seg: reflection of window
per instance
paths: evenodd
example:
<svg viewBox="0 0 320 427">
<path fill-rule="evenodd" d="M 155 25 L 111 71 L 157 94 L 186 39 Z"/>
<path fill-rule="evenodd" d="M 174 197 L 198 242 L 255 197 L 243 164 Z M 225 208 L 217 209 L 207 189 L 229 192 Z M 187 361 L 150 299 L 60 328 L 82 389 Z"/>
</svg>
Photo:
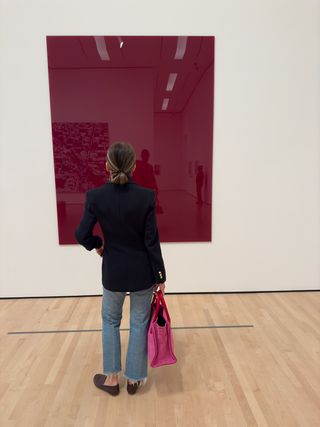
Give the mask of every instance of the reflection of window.
<svg viewBox="0 0 320 427">
<path fill-rule="evenodd" d="M 74 123 L 54 122 L 52 125 L 53 143 L 55 166 L 56 187 L 58 192 L 81 192 L 93 187 L 101 185 L 106 182 L 105 161 L 105 155 L 106 151 L 109 146 L 109 134 L 108 123 L 94 123 L 86 122 Z"/>
</svg>

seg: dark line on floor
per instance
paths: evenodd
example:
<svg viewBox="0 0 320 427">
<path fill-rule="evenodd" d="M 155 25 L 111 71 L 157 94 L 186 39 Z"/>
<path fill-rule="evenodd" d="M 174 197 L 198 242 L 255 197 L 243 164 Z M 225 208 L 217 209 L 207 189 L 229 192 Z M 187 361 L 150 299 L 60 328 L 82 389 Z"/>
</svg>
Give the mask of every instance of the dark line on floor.
<svg viewBox="0 0 320 427">
<path fill-rule="evenodd" d="M 100 332 L 103 330 L 101 329 L 72 329 L 68 330 L 52 330 L 44 331 L 46 330 L 32 331 L 21 331 L 7 332 L 8 335 L 23 334 L 29 334 L 52 333 L 57 333 L 90 332 Z M 171 329 L 202 329 L 223 328 L 241 328 L 254 327 L 254 325 L 210 325 L 208 326 L 183 326 L 171 327 Z M 120 331 L 130 331 L 130 328 L 120 328 Z"/>
</svg>

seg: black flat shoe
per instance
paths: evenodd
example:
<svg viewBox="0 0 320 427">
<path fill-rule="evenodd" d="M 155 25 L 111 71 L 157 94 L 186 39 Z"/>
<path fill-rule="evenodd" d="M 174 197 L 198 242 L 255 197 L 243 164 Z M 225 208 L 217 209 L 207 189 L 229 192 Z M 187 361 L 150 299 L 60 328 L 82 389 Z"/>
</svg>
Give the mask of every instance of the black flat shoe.
<svg viewBox="0 0 320 427">
<path fill-rule="evenodd" d="M 104 385 L 105 380 L 107 376 L 108 375 L 100 374 L 95 374 L 93 378 L 93 381 L 96 387 L 114 396 L 118 395 L 120 391 L 119 384 L 112 386 L 108 385 Z"/>
<path fill-rule="evenodd" d="M 132 395 L 136 393 L 137 389 L 141 386 L 143 382 L 142 380 L 138 380 L 138 381 L 132 384 L 129 383 L 129 381 L 127 381 L 127 392 Z"/>
</svg>

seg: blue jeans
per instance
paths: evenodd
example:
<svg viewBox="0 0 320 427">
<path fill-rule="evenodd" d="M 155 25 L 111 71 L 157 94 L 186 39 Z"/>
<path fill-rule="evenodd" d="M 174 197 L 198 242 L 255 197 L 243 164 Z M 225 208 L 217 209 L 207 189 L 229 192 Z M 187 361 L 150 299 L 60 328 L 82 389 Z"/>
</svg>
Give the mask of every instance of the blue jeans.
<svg viewBox="0 0 320 427">
<path fill-rule="evenodd" d="M 134 292 L 130 292 L 130 331 L 129 340 L 126 358 L 126 363 L 124 376 L 131 381 L 147 380 L 148 370 L 147 343 L 147 331 L 151 308 L 152 295 L 156 285 L 152 285 L 150 288 Z M 122 309 L 126 292 L 117 292 L 108 290 L 103 287 L 103 294 L 101 314 L 102 316 L 102 337 L 103 359 L 103 371 L 105 375 L 121 372 L 121 353 L 120 330 L 119 330 L 122 317 Z"/>
</svg>

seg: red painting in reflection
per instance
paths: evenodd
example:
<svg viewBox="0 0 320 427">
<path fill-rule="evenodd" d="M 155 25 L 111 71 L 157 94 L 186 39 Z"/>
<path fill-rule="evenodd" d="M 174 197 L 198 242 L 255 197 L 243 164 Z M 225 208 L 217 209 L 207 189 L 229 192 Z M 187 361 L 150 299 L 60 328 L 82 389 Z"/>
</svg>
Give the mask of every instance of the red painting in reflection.
<svg viewBox="0 0 320 427">
<path fill-rule="evenodd" d="M 134 147 L 137 155 L 137 166 L 132 178 L 137 184 L 157 190 L 157 220 L 161 242 L 178 242 L 211 241 L 213 121 L 214 43 L 214 37 L 159 36 L 47 36 L 47 42 L 52 130 L 59 237 L 59 244 L 75 244 L 74 231 L 78 225 L 83 212 L 84 195 L 87 190 L 104 184 L 109 179 L 105 168 L 106 152 L 111 143 L 118 141 L 130 142 Z M 98 223 L 94 231 L 103 236 Z"/>
</svg>

